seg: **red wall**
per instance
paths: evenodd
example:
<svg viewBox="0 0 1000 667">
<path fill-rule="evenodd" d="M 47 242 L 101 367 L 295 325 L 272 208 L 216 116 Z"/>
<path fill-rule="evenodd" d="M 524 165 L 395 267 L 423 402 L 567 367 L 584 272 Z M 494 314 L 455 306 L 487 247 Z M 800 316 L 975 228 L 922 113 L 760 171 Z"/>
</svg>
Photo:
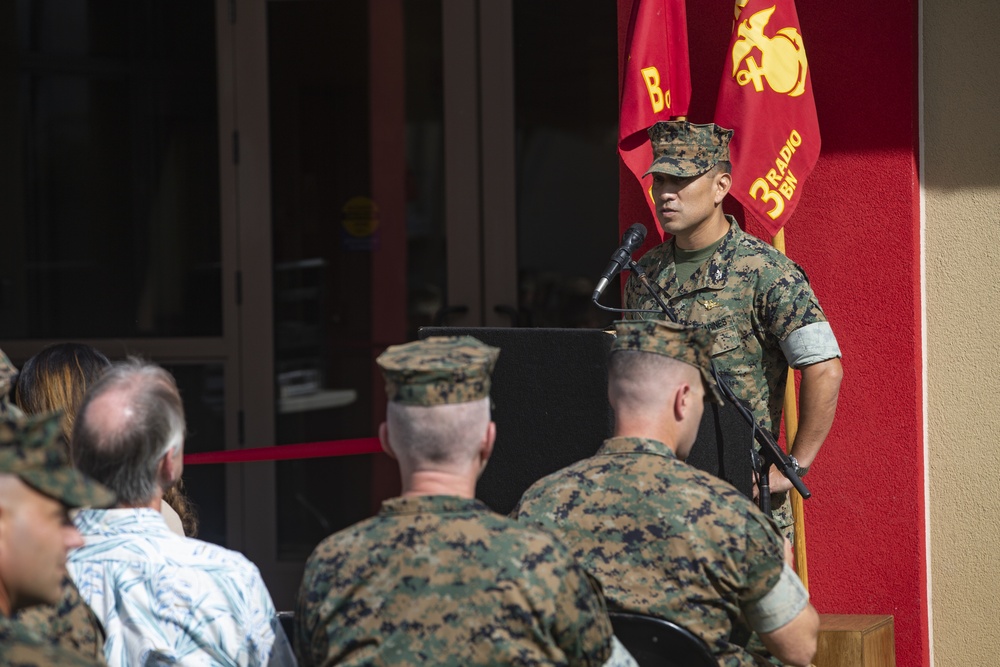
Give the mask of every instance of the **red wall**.
<svg viewBox="0 0 1000 667">
<path fill-rule="evenodd" d="M 895 617 L 897 665 L 929 665 L 924 525 L 919 248 L 919 186 L 917 172 L 917 40 L 915 0 L 887 0 L 877 3 L 848 0 L 838 3 L 798 2 L 797 8 L 810 65 L 822 136 L 822 152 L 817 168 L 805 183 L 800 205 L 785 229 L 788 254 L 805 268 L 837 335 L 844 355 L 845 374 L 835 426 L 807 480 L 814 496 L 805 503 L 810 591 L 820 613 L 891 614 Z M 689 120 L 711 123 L 732 24 L 733 2 L 688 2 L 693 98 Z M 623 228 L 639 219 L 653 226 L 641 189 L 622 165 L 620 219 Z M 620 53 L 632 0 L 618 0 Z M 736 213 L 739 207 L 731 200 L 726 208 Z"/>
</svg>

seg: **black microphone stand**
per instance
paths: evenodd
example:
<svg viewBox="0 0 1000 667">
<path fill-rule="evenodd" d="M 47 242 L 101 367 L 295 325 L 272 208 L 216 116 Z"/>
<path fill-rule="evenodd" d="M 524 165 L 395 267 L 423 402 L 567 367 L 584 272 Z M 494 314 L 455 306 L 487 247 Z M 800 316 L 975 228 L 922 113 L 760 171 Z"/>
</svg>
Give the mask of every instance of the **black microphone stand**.
<svg viewBox="0 0 1000 667">
<path fill-rule="evenodd" d="M 770 433 L 763 429 L 758 428 L 753 415 L 744 402 L 737 398 L 728 384 L 719 373 L 713 359 L 712 364 L 713 378 L 724 394 L 751 427 L 752 436 L 760 446 L 760 452 L 753 451 L 754 468 L 757 472 L 758 506 L 766 515 L 771 516 L 769 477 L 770 467 L 773 465 L 779 469 L 804 499 L 811 498 L 811 493 L 798 475 L 788 456 L 778 445 Z M 669 320 L 676 323 L 677 319 L 673 312 L 662 300 L 642 268 L 631 256 L 627 265 Z M 594 302 L 601 309 L 612 311 L 657 313 L 657 311 L 634 309 L 612 309 L 599 304 L 595 297 Z"/>
</svg>

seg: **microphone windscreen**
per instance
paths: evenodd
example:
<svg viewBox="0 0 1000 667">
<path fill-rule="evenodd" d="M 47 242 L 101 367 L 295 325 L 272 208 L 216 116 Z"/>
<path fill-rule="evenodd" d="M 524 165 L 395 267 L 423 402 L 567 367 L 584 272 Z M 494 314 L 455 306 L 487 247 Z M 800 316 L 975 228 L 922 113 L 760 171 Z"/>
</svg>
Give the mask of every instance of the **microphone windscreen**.
<svg viewBox="0 0 1000 667">
<path fill-rule="evenodd" d="M 623 244 L 629 248 L 630 254 L 639 248 L 644 241 L 647 234 L 647 229 L 642 223 L 636 222 L 630 226 L 623 236 Z"/>
</svg>

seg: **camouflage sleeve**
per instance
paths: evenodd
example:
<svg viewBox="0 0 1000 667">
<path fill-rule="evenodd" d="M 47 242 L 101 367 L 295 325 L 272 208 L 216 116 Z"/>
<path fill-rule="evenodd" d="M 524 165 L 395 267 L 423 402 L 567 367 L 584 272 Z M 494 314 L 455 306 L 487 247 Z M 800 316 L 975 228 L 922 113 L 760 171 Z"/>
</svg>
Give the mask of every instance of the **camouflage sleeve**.
<svg viewBox="0 0 1000 667">
<path fill-rule="evenodd" d="M 21 624 L 0 614 L 0 665 L 24 667 L 46 667 L 56 665 L 60 667 L 107 667 L 102 656 L 92 658 L 47 642 L 43 640 Z"/>
<path fill-rule="evenodd" d="M 635 276 L 635 273 L 630 271 L 629 276 L 625 284 L 624 293 L 624 302 L 623 307 L 627 309 L 638 308 L 640 306 L 645 290 Z M 638 315 L 634 313 L 624 313 L 626 319 L 634 319 Z"/>
<path fill-rule="evenodd" d="M 776 525 L 755 508 L 751 507 L 748 511 L 746 526 L 744 572 L 744 584 L 739 596 L 741 606 L 764 597 L 779 582 L 784 564 L 784 548 L 783 539 Z"/>
<path fill-rule="evenodd" d="M 780 347 L 789 365 L 794 368 L 799 368 L 831 359 L 843 357 L 829 322 L 816 322 L 804 326 L 792 332 L 780 343 Z"/>
<path fill-rule="evenodd" d="M 100 667 L 106 664 L 102 661 L 91 660 L 79 655 L 64 650 L 56 646 L 49 646 L 19 644 L 0 647 L 0 664 L 21 667 L 50 667 L 54 665 L 61 667 Z"/>
<path fill-rule="evenodd" d="M 321 596 L 324 592 L 316 590 L 314 578 L 314 556 L 307 561 L 296 603 L 295 611 L 294 636 L 291 638 L 298 663 L 300 667 L 307 667 L 318 663 L 314 660 L 310 639 L 313 620 L 312 615 L 313 608 L 308 601 L 310 592 Z"/>
<path fill-rule="evenodd" d="M 556 619 L 555 637 L 560 648 L 564 651 L 569 665 L 602 666 L 611 657 L 612 649 L 611 641 L 613 634 L 600 584 L 580 567 L 567 553 L 568 564 L 565 575 L 562 579 L 556 608 L 559 612 Z"/>
<path fill-rule="evenodd" d="M 826 322 L 827 319 L 805 275 L 799 267 L 790 261 L 786 266 L 772 274 L 766 273 L 761 277 L 769 283 L 758 293 L 761 297 L 757 305 L 760 321 L 767 332 L 779 341 L 784 341 L 789 334 L 804 326 L 818 322 Z"/>
<path fill-rule="evenodd" d="M 808 605 L 809 595 L 795 572 L 786 562 L 776 585 L 761 598 L 743 605 L 742 609 L 750 627 L 758 633 L 771 633 L 783 627 L 795 619 Z"/>
<path fill-rule="evenodd" d="M 95 614 L 83 600 L 71 578 L 67 575 L 62 582 L 62 597 L 56 605 L 38 605 L 18 612 L 18 618 L 24 626 L 46 641 L 70 652 L 103 662 L 104 654 L 105 631 Z"/>
</svg>

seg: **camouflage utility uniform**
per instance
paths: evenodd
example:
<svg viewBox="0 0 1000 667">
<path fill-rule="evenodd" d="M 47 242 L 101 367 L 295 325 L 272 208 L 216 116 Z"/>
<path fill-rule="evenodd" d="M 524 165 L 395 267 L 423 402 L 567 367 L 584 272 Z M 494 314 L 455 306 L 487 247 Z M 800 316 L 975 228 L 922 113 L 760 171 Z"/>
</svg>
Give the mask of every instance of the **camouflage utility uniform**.
<svg viewBox="0 0 1000 667">
<path fill-rule="evenodd" d="M 63 666 L 68 667 L 104 665 L 103 660 L 99 661 L 85 658 L 77 654 L 66 651 L 39 638 L 18 622 L 0 614 L 0 667 L 40 667 Z"/>
<path fill-rule="evenodd" d="M 759 427 L 777 435 L 780 424 L 788 365 L 780 344 L 791 333 L 805 326 L 827 320 L 801 268 L 770 245 L 742 231 L 734 219 L 727 216 L 731 226 L 713 256 L 682 285 L 676 285 L 673 239 L 652 249 L 638 261 L 651 281 L 662 289 L 661 297 L 681 324 L 709 327 L 715 337 L 713 359 L 720 374 L 726 380 L 736 396 L 748 402 Z M 658 306 L 639 281 L 630 276 L 625 289 L 626 307 L 657 310 Z M 793 522 L 786 494 L 774 494 L 773 505 L 775 519 L 781 527 L 791 526 Z M 651 313 L 639 317 L 659 317 Z"/>
<path fill-rule="evenodd" d="M 60 441 L 61 413 L 25 417 L 13 405 L 10 411 L 0 413 L 0 473 L 17 475 L 34 490 L 57 500 L 72 509 L 84 506 L 105 507 L 114 503 L 115 497 L 112 492 L 81 474 L 71 466 L 65 445 Z M 11 665 L 27 667 L 57 665 L 106 665 L 101 655 L 103 638 L 90 635 L 88 631 L 100 631 L 100 626 L 75 626 L 69 618 L 94 617 L 88 606 L 80 603 L 71 610 L 66 607 L 66 584 L 71 581 L 65 576 L 63 583 L 63 602 L 56 607 L 46 606 L 52 612 L 55 625 L 28 628 L 18 619 L 11 619 L 0 612 L 0 667 Z M 0 351 L 0 385 L 10 378 L 6 369 L 12 367 L 4 354 Z M 56 633 L 41 636 L 36 630 L 56 629 Z M 21 614 L 30 614 L 33 610 L 29 608 Z M 50 612 L 44 612 L 41 617 L 47 618 Z M 6 400 L 0 398 L 0 408 Z"/>
<path fill-rule="evenodd" d="M 84 602 L 72 580 L 66 575 L 62 585 L 62 597 L 58 605 L 40 605 L 18 612 L 16 617 L 26 629 L 43 640 L 104 665 L 103 648 L 105 636 L 103 628 L 93 612 Z M 6 355 L 0 349 L 0 415 L 14 417 L 23 416 L 21 411 L 10 400 L 12 384 L 17 375 L 17 370 Z"/>
<path fill-rule="evenodd" d="M 554 537 L 496 514 L 478 500 L 446 496 L 399 497 L 386 501 L 378 515 L 325 539 L 307 562 L 297 607 L 298 625 L 296 647 L 301 665 L 602 665 L 610 656 L 612 631 L 599 589 Z"/>
<path fill-rule="evenodd" d="M 758 664 L 744 648 L 750 633 L 741 617 L 741 607 L 762 598 L 777 585 L 783 569 L 783 543 L 772 522 L 731 485 L 679 461 L 667 445 L 649 438 L 618 437 L 609 439 L 595 455 L 540 480 L 526 492 L 515 512 L 521 522 L 556 532 L 588 570 L 600 579 L 610 609 L 650 615 L 678 623 L 703 639 L 724 667 Z M 793 603 L 804 607 L 804 598 Z"/>
<path fill-rule="evenodd" d="M 71 578 L 66 576 L 62 585 L 62 599 L 55 605 L 39 605 L 18 612 L 17 618 L 24 626 L 44 640 L 52 644 L 92 660 L 98 664 L 104 664 L 105 630 L 90 607 L 85 603 Z"/>
</svg>

